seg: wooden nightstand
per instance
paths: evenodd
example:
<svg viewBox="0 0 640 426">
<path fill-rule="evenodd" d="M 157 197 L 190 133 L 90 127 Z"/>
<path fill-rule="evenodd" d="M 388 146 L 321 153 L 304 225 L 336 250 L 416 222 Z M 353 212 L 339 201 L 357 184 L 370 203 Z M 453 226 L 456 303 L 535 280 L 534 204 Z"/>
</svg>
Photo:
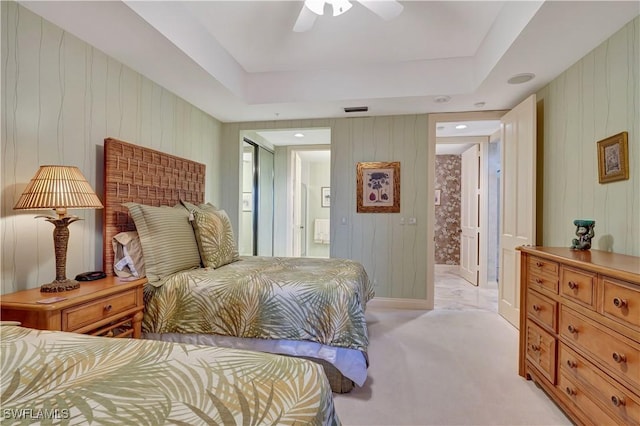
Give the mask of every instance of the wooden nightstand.
<svg viewBox="0 0 640 426">
<path fill-rule="evenodd" d="M 146 278 L 131 280 L 126 280 L 115 277 L 108 277 L 95 281 L 81 282 L 80 289 L 58 293 L 41 293 L 39 288 L 22 291 L 0 296 L 0 320 L 20 321 L 24 327 L 46 330 L 57 330 L 103 336 L 140 338 L 143 313 L 143 286 L 147 282 Z M 42 303 L 54 298 L 64 298 L 52 303 Z"/>
</svg>

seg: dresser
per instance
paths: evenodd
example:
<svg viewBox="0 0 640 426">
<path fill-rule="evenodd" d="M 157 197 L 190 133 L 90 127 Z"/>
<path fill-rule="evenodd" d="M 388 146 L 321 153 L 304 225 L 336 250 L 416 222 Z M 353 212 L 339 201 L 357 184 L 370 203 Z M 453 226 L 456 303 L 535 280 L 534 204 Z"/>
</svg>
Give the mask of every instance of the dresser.
<svg viewBox="0 0 640 426">
<path fill-rule="evenodd" d="M 112 337 L 127 337 L 140 338 L 144 304 L 143 303 L 143 286 L 147 282 L 146 278 L 131 280 L 126 280 L 115 277 L 108 277 L 103 279 L 81 283 L 78 289 L 57 293 L 41 293 L 39 288 L 4 295 L 0 296 L 0 321 L 19 321 L 24 327 L 46 330 L 56 330 Z"/>
<path fill-rule="evenodd" d="M 519 357 L 519 375 L 535 381 L 577 424 L 640 424 L 640 258 L 595 250 L 577 251 L 566 248 L 536 247 L 521 247 L 521 295 Z"/>
</svg>

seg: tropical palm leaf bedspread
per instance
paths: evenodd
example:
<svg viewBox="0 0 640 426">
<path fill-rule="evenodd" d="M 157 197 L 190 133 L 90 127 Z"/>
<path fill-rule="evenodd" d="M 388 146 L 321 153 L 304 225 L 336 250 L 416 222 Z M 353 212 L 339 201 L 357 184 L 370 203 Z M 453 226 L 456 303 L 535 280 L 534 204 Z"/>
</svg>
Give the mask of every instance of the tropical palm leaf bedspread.
<svg viewBox="0 0 640 426">
<path fill-rule="evenodd" d="M 301 359 L 248 351 L 143 340 L 102 338 L 70 333 L 35 330 L 3 324 L 0 328 L 0 343 L 2 414 L 2 424 L 129 424 L 146 425 L 177 424 L 189 425 L 200 424 L 236 425 L 242 424 L 340 424 L 334 409 L 331 389 L 320 365 Z"/>
<path fill-rule="evenodd" d="M 148 333 L 183 333 L 214 334 L 238 337 L 311 341 L 326 345 L 359 350 L 366 353 L 368 340 L 365 312 L 366 303 L 375 296 L 368 277 L 361 263 L 344 259 L 276 258 L 270 257 L 241 257 L 241 260 L 216 269 L 204 268 L 177 273 L 160 282 L 158 286 L 147 286 L 145 296 L 145 312 L 142 330 Z"/>
</svg>

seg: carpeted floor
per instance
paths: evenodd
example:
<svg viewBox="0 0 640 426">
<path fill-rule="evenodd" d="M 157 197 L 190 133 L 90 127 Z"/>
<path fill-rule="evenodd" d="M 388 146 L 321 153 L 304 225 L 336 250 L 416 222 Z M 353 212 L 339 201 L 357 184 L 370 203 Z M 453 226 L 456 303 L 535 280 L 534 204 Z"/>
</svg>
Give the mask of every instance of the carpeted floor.
<svg viewBox="0 0 640 426">
<path fill-rule="evenodd" d="M 344 395 L 335 395 L 336 410 L 344 425 L 567 425 L 572 424 L 547 396 L 530 381 L 526 381 L 517 374 L 518 331 L 496 313 L 497 290 L 479 289 L 467 284 L 452 273 L 438 273 L 436 291 L 436 308 L 432 311 L 367 309 L 370 338 L 369 354 L 370 366 L 367 381 L 364 386 Z"/>
</svg>

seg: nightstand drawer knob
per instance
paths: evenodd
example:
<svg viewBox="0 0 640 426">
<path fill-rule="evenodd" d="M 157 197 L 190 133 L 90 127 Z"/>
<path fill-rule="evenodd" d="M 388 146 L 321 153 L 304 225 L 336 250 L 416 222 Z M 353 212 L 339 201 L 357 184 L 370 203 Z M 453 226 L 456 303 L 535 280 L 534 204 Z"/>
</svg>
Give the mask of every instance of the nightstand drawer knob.
<svg viewBox="0 0 640 426">
<path fill-rule="evenodd" d="M 613 359 L 616 363 L 622 363 L 626 362 L 626 357 L 624 354 L 620 354 L 616 352 L 615 351 L 612 355 Z"/>
<path fill-rule="evenodd" d="M 612 403 L 617 407 L 623 406 L 625 405 L 625 401 L 624 398 L 613 395 L 611 398 Z"/>
<path fill-rule="evenodd" d="M 111 304 L 107 304 L 109 305 L 105 305 L 104 310 L 106 312 L 110 312 L 112 309 L 113 308 Z"/>
<path fill-rule="evenodd" d="M 619 308 L 623 308 L 627 306 L 627 301 L 618 297 L 615 297 L 613 300 L 614 307 L 615 306 Z"/>
</svg>

